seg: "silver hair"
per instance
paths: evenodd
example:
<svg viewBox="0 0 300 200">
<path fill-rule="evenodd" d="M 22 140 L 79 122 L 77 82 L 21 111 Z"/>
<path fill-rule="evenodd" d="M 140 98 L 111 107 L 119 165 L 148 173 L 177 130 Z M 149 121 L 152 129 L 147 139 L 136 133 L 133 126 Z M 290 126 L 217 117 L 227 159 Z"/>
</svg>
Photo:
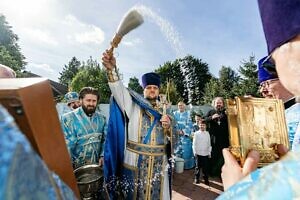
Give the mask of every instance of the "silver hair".
<svg viewBox="0 0 300 200">
<path fill-rule="evenodd" d="M 215 102 L 217 99 L 221 99 L 223 103 L 224 104 L 225 104 L 224 99 L 223 97 L 218 97 L 220 96 L 216 97 L 212 100 L 212 104 L 211 104 L 214 108 L 215 106 Z"/>
</svg>

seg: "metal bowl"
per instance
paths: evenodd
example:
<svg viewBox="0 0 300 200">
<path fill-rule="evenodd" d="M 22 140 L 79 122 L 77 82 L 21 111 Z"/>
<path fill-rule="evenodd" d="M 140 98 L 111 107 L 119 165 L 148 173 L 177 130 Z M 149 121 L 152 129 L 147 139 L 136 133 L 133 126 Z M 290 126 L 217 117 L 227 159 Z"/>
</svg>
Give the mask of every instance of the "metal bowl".
<svg viewBox="0 0 300 200">
<path fill-rule="evenodd" d="M 101 189 L 103 182 L 103 173 L 102 168 L 98 165 L 93 164 L 91 165 L 87 165 L 77 168 L 74 172 L 76 178 L 80 193 L 83 199 L 84 198 L 88 198 L 93 196 L 97 196 L 97 194 Z"/>
</svg>

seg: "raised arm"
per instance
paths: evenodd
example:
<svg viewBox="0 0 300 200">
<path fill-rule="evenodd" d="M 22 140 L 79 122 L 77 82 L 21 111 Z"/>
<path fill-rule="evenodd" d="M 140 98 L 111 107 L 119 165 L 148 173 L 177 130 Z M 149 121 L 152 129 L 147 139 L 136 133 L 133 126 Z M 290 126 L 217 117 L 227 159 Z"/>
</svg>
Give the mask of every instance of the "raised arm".
<svg viewBox="0 0 300 200">
<path fill-rule="evenodd" d="M 108 78 L 109 86 L 114 97 L 121 109 L 125 111 L 129 114 L 131 112 L 132 108 L 132 99 L 127 89 L 120 80 L 118 70 L 116 66 L 116 60 L 114 56 L 109 54 L 107 49 L 103 54 L 102 61 L 103 64 L 106 69 L 107 76 Z"/>
</svg>

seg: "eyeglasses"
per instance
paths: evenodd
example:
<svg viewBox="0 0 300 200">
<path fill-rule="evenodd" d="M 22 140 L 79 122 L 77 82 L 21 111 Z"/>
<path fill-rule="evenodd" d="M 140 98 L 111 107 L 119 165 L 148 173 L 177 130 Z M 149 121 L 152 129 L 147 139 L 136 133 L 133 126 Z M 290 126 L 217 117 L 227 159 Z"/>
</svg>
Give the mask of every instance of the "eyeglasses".
<svg viewBox="0 0 300 200">
<path fill-rule="evenodd" d="M 261 83 L 259 87 L 259 91 L 261 91 L 267 88 L 273 83 L 279 81 L 279 78 L 273 78 L 275 79 L 270 79 L 265 81 Z"/>
</svg>

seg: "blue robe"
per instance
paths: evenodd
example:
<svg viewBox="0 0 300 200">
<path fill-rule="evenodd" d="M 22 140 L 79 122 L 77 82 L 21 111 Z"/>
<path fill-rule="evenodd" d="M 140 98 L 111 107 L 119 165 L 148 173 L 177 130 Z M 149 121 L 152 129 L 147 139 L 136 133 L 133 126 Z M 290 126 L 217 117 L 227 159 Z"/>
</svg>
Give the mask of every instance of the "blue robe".
<svg viewBox="0 0 300 200">
<path fill-rule="evenodd" d="M 280 199 L 299 199 L 300 195 L 300 160 L 299 153 L 300 155 L 300 150 L 298 147 L 295 152 L 291 151 L 283 158 L 281 160 L 260 169 L 256 170 L 234 185 L 232 186 L 220 196 L 216 200 L 227 200 L 240 199 L 238 200 L 257 199 L 269 200 Z"/>
<path fill-rule="evenodd" d="M 20 131 L 15 124 L 13 119 L 4 108 L 0 104 L 0 138 L 1 142 L 0 147 L 0 195 L 1 199 L 33 199 L 54 200 L 60 197 L 65 200 L 71 200 L 76 198 L 72 191 L 64 182 L 59 179 L 59 177 L 49 170 L 46 165 L 32 148 L 28 140 Z"/>
<path fill-rule="evenodd" d="M 58 103 L 56 104 L 56 108 L 58 115 L 59 119 L 61 120 L 62 115 L 63 115 L 69 112 L 73 111 L 73 109 L 72 109 L 65 103 Z"/>
<path fill-rule="evenodd" d="M 153 108 L 151 104 L 142 97 L 132 91 L 127 90 L 120 81 L 109 83 L 113 94 L 115 101 L 111 101 L 109 123 L 106 144 L 105 142 L 104 166 L 105 183 L 111 199 L 170 199 L 171 190 L 170 188 L 169 163 L 166 156 L 167 152 L 166 148 L 168 141 L 167 137 L 164 133 L 160 121 L 161 115 L 159 111 Z"/>
<path fill-rule="evenodd" d="M 184 135 L 179 135 L 176 146 L 175 147 L 175 154 L 176 156 L 184 159 L 184 168 L 186 169 L 190 169 L 194 167 L 195 165 L 194 157 L 192 149 L 192 138 L 191 136 L 193 128 L 193 124 L 191 118 L 190 113 L 191 112 L 187 111 L 181 113 L 180 111 L 175 111 L 174 113 L 174 117 L 176 125 L 176 131 L 180 130 L 184 132 Z"/>
<path fill-rule="evenodd" d="M 103 157 L 104 143 L 107 129 L 106 124 L 106 120 L 105 116 L 101 114 L 97 111 L 90 117 L 86 115 L 81 106 L 73 111 L 66 114 L 62 116 L 61 122 L 67 145 L 72 161 L 74 168 L 89 164 L 98 164 L 100 157 Z"/>
<path fill-rule="evenodd" d="M 289 136 L 290 146 L 292 150 L 296 148 L 296 147 L 300 145 L 300 128 L 299 124 L 300 120 L 300 105 L 299 103 L 295 103 L 297 104 L 294 104 L 288 108 L 285 109 L 285 114 L 288 131 Z"/>
</svg>

